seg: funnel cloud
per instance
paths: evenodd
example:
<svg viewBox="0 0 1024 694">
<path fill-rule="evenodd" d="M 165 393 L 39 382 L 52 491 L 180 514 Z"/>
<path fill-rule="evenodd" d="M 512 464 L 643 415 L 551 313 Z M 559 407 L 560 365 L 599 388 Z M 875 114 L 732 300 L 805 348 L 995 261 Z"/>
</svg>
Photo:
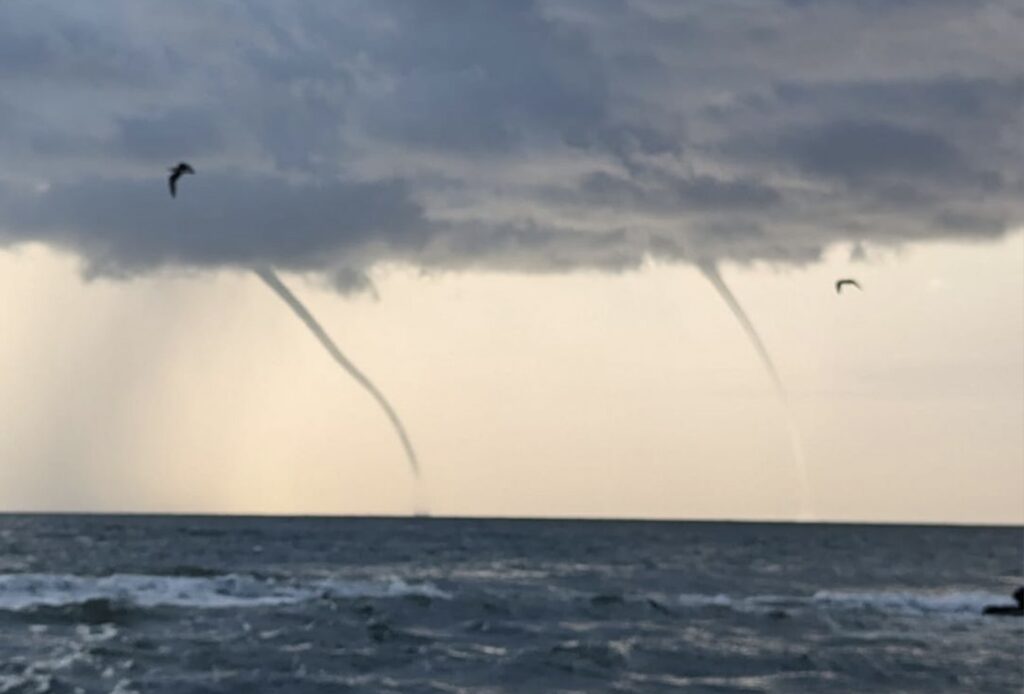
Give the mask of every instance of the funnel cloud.
<svg viewBox="0 0 1024 694">
<path fill-rule="evenodd" d="M 337 363 L 353 378 L 368 391 L 385 412 L 400 440 L 414 476 L 419 478 L 420 472 L 418 460 L 410 439 L 397 413 L 377 387 L 344 355 L 326 332 L 307 309 L 270 268 L 254 268 L 254 272 L 284 301 L 314 335 L 332 358 Z M 424 501 L 420 500 L 417 507 L 425 507 Z"/>
<path fill-rule="evenodd" d="M 757 353 L 772 382 L 785 414 L 789 441 L 794 461 L 799 489 L 800 517 L 807 519 L 813 517 L 813 507 L 806 463 L 801 436 L 791 409 L 787 391 L 769 352 L 756 329 L 743 308 L 722 277 L 716 265 L 710 262 L 702 261 L 697 264 L 705 277 L 712 285 L 731 311 Z"/>
</svg>

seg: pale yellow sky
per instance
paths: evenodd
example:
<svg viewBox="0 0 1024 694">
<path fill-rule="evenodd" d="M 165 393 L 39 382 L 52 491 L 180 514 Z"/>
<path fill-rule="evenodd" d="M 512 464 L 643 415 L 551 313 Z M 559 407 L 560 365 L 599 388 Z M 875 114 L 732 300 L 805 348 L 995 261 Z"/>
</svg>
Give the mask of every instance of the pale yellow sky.
<svg viewBox="0 0 1024 694">
<path fill-rule="evenodd" d="M 481 274 L 422 276 L 407 268 L 381 269 L 375 277 L 381 298 L 345 297 L 291 275 L 284 279 L 398 409 L 418 450 L 424 471 L 422 492 L 434 514 L 786 519 L 798 515 L 798 490 L 782 407 L 741 329 L 706 280 L 690 266 L 660 264 L 622 275 L 587 273 L 553 276 Z M 81 280 L 75 260 L 37 246 L 0 254 L 0 509 L 317 514 L 399 514 L 411 512 L 416 494 L 398 441 L 375 402 L 335 365 L 283 304 L 253 276 L 232 273 L 92 282 Z M 804 270 L 725 266 L 721 272 L 760 330 L 786 383 L 806 451 L 816 517 L 833 520 L 1023 523 L 1024 519 L 1024 233 L 981 245 L 930 244 L 869 254 L 869 263 L 850 263 L 847 248 Z M 837 276 L 856 276 L 865 290 L 837 297 L 831 286 Z"/>
</svg>

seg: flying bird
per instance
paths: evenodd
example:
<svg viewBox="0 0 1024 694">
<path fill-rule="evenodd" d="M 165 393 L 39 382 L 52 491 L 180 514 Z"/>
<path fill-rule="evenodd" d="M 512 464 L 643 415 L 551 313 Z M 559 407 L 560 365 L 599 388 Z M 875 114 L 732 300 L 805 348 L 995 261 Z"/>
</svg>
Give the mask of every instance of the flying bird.
<svg viewBox="0 0 1024 694">
<path fill-rule="evenodd" d="M 194 174 L 195 172 L 193 168 L 186 162 L 181 162 L 168 170 L 172 173 L 168 178 L 170 193 L 172 197 L 176 197 L 177 182 L 180 177 L 185 174 Z"/>
<path fill-rule="evenodd" d="M 858 290 L 862 289 L 857 281 L 853 279 L 845 278 L 844 279 L 840 279 L 835 283 L 835 287 L 837 294 L 841 292 L 844 285 L 850 285 L 857 288 Z"/>
</svg>

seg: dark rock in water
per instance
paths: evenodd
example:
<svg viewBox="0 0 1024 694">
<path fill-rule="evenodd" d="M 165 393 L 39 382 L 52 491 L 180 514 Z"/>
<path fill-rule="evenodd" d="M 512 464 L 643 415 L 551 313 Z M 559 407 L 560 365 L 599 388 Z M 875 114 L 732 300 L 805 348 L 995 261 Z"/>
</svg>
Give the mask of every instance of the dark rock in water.
<svg viewBox="0 0 1024 694">
<path fill-rule="evenodd" d="M 1024 617 L 1024 585 L 1013 592 L 1013 597 L 1017 604 L 1015 605 L 992 605 L 986 606 L 983 610 L 983 615 L 996 616 L 1011 616 Z"/>
<path fill-rule="evenodd" d="M 983 611 L 983 615 L 996 616 L 1011 616 L 1024 617 L 1024 608 L 1007 605 L 993 605 L 991 606 L 986 606 Z"/>
</svg>

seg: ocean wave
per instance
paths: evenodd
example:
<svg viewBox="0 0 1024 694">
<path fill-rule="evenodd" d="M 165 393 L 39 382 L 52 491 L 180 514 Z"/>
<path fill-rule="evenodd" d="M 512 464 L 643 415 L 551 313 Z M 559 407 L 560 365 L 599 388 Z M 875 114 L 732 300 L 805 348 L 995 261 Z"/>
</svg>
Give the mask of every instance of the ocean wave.
<svg viewBox="0 0 1024 694">
<path fill-rule="evenodd" d="M 56 607 L 79 604 L 94 600 L 103 600 L 143 607 L 165 606 L 207 608 L 275 605 L 299 602 L 310 597 L 307 591 L 238 574 L 229 574 L 213 577 L 194 577 L 124 574 L 116 574 L 102 577 L 54 574 L 0 574 L 0 609 L 19 611 L 36 607 Z"/>
<path fill-rule="evenodd" d="M 985 606 L 993 604 L 1004 604 L 1010 602 L 1006 596 L 992 593 L 976 591 L 924 592 L 896 591 L 865 591 L 861 592 L 819 591 L 812 598 L 813 603 L 850 608 L 873 609 L 891 612 L 922 614 L 931 613 L 966 614 L 981 614 Z"/>
<path fill-rule="evenodd" d="M 19 611 L 85 605 L 111 605 L 147 608 L 162 607 L 177 607 L 206 609 L 281 606 L 325 598 L 342 599 L 379 599 L 409 596 L 450 599 L 451 595 L 430 584 L 411 584 L 397 577 L 356 580 L 337 578 L 305 583 L 284 583 L 242 574 L 228 574 L 206 577 L 127 574 L 99 576 L 23 573 L 19 574 L 0 574 L 0 610 Z"/>
<path fill-rule="evenodd" d="M 710 606 L 723 607 L 734 607 L 737 603 L 737 601 L 724 594 L 710 594 L 684 593 L 676 596 L 676 604 L 685 607 L 706 607 Z"/>
<path fill-rule="evenodd" d="M 359 598 L 378 598 L 422 597 L 449 600 L 453 598 L 451 594 L 429 583 L 409 583 L 398 577 L 392 577 L 380 580 L 332 579 L 320 581 L 317 585 L 323 597 L 348 599 Z"/>
<path fill-rule="evenodd" d="M 776 612 L 782 610 L 818 608 L 831 609 L 854 609 L 875 610 L 903 614 L 981 614 L 986 605 L 1009 603 L 1006 596 L 982 591 L 915 592 L 911 591 L 838 591 L 823 590 L 808 596 L 763 595 L 733 596 L 720 593 L 714 594 L 689 593 L 677 594 L 669 604 L 684 608 L 724 608 L 739 612 Z M 663 603 L 662 595 L 651 598 Z"/>
</svg>

